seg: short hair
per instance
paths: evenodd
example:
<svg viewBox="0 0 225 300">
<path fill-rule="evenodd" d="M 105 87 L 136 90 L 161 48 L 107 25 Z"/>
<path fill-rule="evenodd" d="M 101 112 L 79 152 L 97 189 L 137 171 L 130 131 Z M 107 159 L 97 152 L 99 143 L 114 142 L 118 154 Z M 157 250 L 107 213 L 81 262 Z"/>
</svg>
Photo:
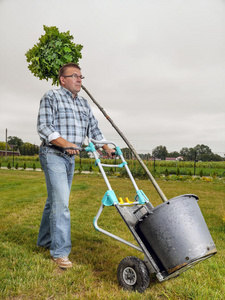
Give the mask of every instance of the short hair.
<svg viewBox="0 0 225 300">
<path fill-rule="evenodd" d="M 80 66 L 78 64 L 71 62 L 72 63 L 68 63 L 62 66 L 59 70 L 58 78 L 60 86 L 61 84 L 60 77 L 63 76 L 63 75 L 68 67 L 73 67 L 78 69 L 81 70 Z"/>
</svg>

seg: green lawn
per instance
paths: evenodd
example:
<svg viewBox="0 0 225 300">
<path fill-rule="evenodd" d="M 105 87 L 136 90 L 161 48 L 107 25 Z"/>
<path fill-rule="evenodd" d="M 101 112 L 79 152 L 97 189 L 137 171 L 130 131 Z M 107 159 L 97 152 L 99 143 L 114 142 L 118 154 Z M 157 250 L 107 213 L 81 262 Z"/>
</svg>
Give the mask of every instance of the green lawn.
<svg viewBox="0 0 225 300">
<path fill-rule="evenodd" d="M 156 299 L 224 299 L 225 289 L 225 184 L 224 180 L 200 181 L 170 181 L 156 180 L 168 199 L 183 194 L 195 194 L 199 196 L 199 204 L 218 251 L 214 257 L 204 261 L 176 278 L 160 283 L 152 274 L 149 288 L 142 294 L 122 290 L 117 281 L 116 272 L 119 262 L 125 257 L 131 255 L 143 258 L 141 253 L 98 232 L 94 230 L 92 223 L 107 188 L 101 176 L 97 174 L 84 175 L 76 174 L 73 181 L 70 203 L 72 236 L 72 251 L 70 257 L 74 264 L 72 269 L 65 271 L 59 269 L 51 262 L 49 251 L 40 249 L 36 245 L 37 236 L 42 213 L 46 198 L 46 192 L 44 176 L 43 172 L 8 170 L 0 169 L 0 187 L 1 195 L 0 202 L 1 206 L 0 215 L 1 219 L 0 226 L 0 299 Z M 126 226 L 113 207 L 105 208 L 99 223 L 103 228 L 133 243 L 133 239 Z M 110 182 L 118 197 L 133 199 L 134 191 L 128 179 L 111 177 Z M 161 200 L 149 180 L 137 180 L 138 187 L 143 190 L 154 206 L 160 204 Z"/>
</svg>

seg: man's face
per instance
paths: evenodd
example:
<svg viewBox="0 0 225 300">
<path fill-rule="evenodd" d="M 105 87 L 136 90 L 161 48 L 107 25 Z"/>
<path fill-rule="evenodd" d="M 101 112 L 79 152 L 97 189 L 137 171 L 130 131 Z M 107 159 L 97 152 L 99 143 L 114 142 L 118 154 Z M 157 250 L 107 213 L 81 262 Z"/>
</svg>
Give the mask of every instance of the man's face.
<svg viewBox="0 0 225 300">
<path fill-rule="evenodd" d="M 73 94 L 74 98 L 80 90 L 81 89 L 82 79 L 79 77 L 65 77 L 68 76 L 75 74 L 79 76 L 81 76 L 82 75 L 80 70 L 78 68 L 72 67 L 68 67 L 65 71 L 63 75 L 63 76 L 60 77 L 61 83 L 61 85 L 71 92 Z"/>
</svg>

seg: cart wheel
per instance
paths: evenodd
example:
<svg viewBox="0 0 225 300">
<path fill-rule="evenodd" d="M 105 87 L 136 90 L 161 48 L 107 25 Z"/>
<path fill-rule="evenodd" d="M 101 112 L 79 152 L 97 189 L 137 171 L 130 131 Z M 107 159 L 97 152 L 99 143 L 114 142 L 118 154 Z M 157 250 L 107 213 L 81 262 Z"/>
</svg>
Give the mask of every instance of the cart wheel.
<svg viewBox="0 0 225 300">
<path fill-rule="evenodd" d="M 120 263 L 117 269 L 117 277 L 120 285 L 125 289 L 130 290 L 137 291 L 141 293 L 145 291 L 149 285 L 150 279 L 148 270 L 144 262 L 138 258 L 136 257 L 130 256 L 125 258 L 120 262 Z"/>
</svg>

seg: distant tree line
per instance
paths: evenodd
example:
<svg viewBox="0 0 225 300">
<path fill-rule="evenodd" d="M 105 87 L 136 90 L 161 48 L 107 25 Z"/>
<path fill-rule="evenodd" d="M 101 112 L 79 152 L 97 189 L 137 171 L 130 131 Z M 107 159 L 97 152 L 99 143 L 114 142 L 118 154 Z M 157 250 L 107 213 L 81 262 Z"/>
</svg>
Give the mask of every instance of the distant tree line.
<svg viewBox="0 0 225 300">
<path fill-rule="evenodd" d="M 224 161 L 225 159 L 220 156 L 221 155 L 215 154 L 213 153 L 211 149 L 207 146 L 202 144 L 199 144 L 192 148 L 183 147 L 178 153 L 178 151 L 168 152 L 166 147 L 161 145 L 153 149 L 152 154 L 152 156 L 150 153 L 144 154 L 139 154 L 139 155 L 143 160 L 147 160 L 154 159 L 154 158 L 164 160 L 169 157 L 172 158 L 183 157 L 183 160 L 190 161 Z M 123 148 L 121 149 L 123 153 L 123 154 L 126 159 L 132 159 L 133 157 L 132 151 L 128 148 Z"/>
<path fill-rule="evenodd" d="M 21 155 L 28 155 L 30 156 L 35 155 L 39 153 L 39 146 L 32 144 L 28 142 L 23 142 L 22 139 L 19 138 L 15 136 L 10 136 L 8 137 L 7 146 L 7 150 L 12 151 L 19 151 Z M 0 150 L 5 150 L 6 148 L 6 143 L 4 142 L 0 142 Z"/>
<path fill-rule="evenodd" d="M 168 157 L 176 158 L 182 156 L 184 160 L 189 161 L 221 161 L 225 160 L 224 158 L 217 154 L 214 154 L 211 149 L 207 146 L 203 144 L 197 144 L 194 148 L 190 148 L 184 147 L 179 151 L 168 152 L 166 147 L 161 145 L 154 148 L 151 155 L 150 153 L 144 154 L 139 154 L 140 157 L 145 160 L 153 159 L 154 157 L 158 159 L 164 160 Z M 15 136 L 8 136 L 8 150 L 15 150 L 13 151 L 19 150 L 21 155 L 35 155 L 39 153 L 39 146 L 26 142 L 25 143 L 19 138 Z M 125 159 L 133 159 L 134 156 L 131 150 L 127 147 L 121 149 Z M 5 142 L 0 142 L 0 150 L 5 150 L 6 145 Z M 80 152 L 82 153 L 81 157 L 88 157 L 86 152 Z"/>
<path fill-rule="evenodd" d="M 225 160 L 220 155 L 216 154 L 213 153 L 211 149 L 207 146 L 203 144 L 199 144 L 192 148 L 183 147 L 179 152 L 175 151 L 172 152 L 168 152 L 166 147 L 161 145 L 153 149 L 152 153 L 153 157 L 164 160 L 168 157 L 176 158 L 180 156 L 182 156 L 184 160 L 189 161 L 221 161 Z M 148 156 L 148 155 L 149 154 L 145 155 Z"/>
</svg>

